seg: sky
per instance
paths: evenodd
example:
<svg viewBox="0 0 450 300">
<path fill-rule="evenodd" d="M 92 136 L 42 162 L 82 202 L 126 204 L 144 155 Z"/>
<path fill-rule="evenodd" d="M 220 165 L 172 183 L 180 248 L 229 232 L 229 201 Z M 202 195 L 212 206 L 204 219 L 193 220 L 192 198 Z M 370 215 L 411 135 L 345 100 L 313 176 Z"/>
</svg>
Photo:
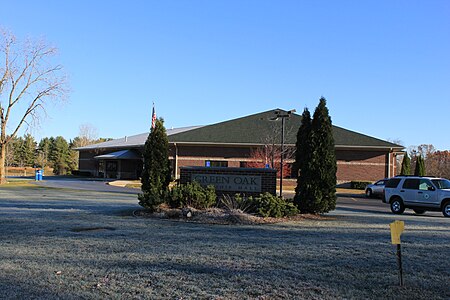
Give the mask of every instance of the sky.
<svg viewBox="0 0 450 300">
<path fill-rule="evenodd" d="M 70 93 L 66 103 L 47 106 L 47 117 L 42 120 L 39 128 L 25 128 L 21 133 L 30 132 L 38 139 L 47 136 L 62 136 L 70 140 L 78 135 L 80 125 L 87 124 L 97 129 L 99 137 L 119 138 L 149 131 L 153 101 L 158 117 L 163 117 L 167 128 L 211 124 L 277 108 L 302 112 L 306 106 L 312 112 L 322 96 L 326 98 L 333 124 L 348 129 L 386 140 L 401 142 L 405 147 L 430 143 L 440 150 L 450 149 L 449 119 L 450 107 L 450 0 L 333 1 L 266 0 L 113 1 L 48 1 L 0 0 L 0 27 L 12 31 L 19 39 L 42 38 L 59 49 L 57 62 L 63 65 L 70 82 Z"/>
</svg>

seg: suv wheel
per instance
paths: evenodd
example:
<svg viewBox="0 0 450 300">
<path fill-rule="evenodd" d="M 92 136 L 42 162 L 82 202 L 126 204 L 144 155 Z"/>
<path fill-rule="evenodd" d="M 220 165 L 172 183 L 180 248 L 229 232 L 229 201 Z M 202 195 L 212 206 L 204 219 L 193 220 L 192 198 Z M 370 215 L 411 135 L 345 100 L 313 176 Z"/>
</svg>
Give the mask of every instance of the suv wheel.
<svg viewBox="0 0 450 300">
<path fill-rule="evenodd" d="M 369 199 L 370 198 L 374 195 L 373 194 L 371 189 L 367 189 L 366 191 L 366 195 Z"/>
<path fill-rule="evenodd" d="M 426 211 L 422 209 L 413 209 L 413 210 L 415 213 L 421 215 L 419 214 L 424 214 Z"/>
<path fill-rule="evenodd" d="M 392 213 L 397 214 L 401 214 L 404 212 L 405 208 L 403 202 L 400 198 L 395 198 L 391 200 L 390 205 L 390 206 Z"/>
<path fill-rule="evenodd" d="M 448 201 L 445 203 L 444 204 L 442 208 L 443 215 L 446 217 L 450 217 L 450 201 Z"/>
</svg>

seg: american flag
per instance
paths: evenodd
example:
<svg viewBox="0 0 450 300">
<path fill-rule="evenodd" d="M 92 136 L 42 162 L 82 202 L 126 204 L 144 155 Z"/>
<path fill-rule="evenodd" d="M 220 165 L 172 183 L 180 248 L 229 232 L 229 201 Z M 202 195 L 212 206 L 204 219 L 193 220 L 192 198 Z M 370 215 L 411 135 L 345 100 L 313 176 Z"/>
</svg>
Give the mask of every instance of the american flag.
<svg viewBox="0 0 450 300">
<path fill-rule="evenodd" d="M 153 103 L 152 117 L 151 128 L 153 129 L 155 128 L 156 116 L 155 107 Z"/>
</svg>

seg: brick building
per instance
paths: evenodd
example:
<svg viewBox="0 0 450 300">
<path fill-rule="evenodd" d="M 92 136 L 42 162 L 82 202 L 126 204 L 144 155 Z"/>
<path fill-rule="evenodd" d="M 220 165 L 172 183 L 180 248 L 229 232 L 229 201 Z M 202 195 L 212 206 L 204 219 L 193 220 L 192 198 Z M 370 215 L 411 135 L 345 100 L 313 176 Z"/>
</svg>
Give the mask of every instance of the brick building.
<svg viewBox="0 0 450 300">
<path fill-rule="evenodd" d="M 210 125 L 171 129 L 167 130 L 170 146 L 170 159 L 172 163 L 174 177 L 179 178 L 179 168 L 185 166 L 238 167 L 246 167 L 258 161 L 263 165 L 272 160 L 266 149 L 278 149 L 281 141 L 281 121 L 272 121 L 276 109 L 260 113 Z M 338 183 L 348 182 L 352 180 L 364 180 L 373 181 L 377 179 L 395 175 L 396 156 L 403 148 L 402 146 L 339 127 L 333 126 L 337 163 L 337 175 Z M 137 135 L 79 148 L 79 170 L 97 177 L 130 179 L 139 177 L 142 167 L 142 153 L 148 133 Z M 290 118 L 285 119 L 285 146 L 292 154 L 295 148 L 296 134 L 301 123 L 301 116 L 293 113 Z M 293 164 L 293 159 L 288 156 L 285 161 L 289 165 Z M 265 161 L 255 154 L 266 153 Z M 287 172 L 286 177 L 295 177 L 295 175 Z"/>
</svg>

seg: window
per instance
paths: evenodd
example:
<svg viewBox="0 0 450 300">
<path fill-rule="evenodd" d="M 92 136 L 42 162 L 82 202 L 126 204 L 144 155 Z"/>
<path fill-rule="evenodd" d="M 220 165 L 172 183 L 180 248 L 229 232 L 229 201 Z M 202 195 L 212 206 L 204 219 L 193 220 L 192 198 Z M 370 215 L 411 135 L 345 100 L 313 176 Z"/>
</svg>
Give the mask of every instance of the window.
<svg viewBox="0 0 450 300">
<path fill-rule="evenodd" d="M 419 179 L 406 179 L 403 185 L 403 188 L 406 189 L 419 189 Z"/>
<path fill-rule="evenodd" d="M 396 188 L 401 180 L 400 178 L 394 178 L 387 181 L 387 182 L 385 186 L 387 188 Z"/>
<path fill-rule="evenodd" d="M 430 181 L 426 179 L 420 179 L 419 188 L 419 190 L 430 190 L 430 188 L 434 188 L 433 187 Z"/>
<path fill-rule="evenodd" d="M 211 161 L 207 160 L 206 162 L 205 160 L 205 166 L 208 167 L 228 167 L 228 161 Z"/>
<path fill-rule="evenodd" d="M 117 171 L 117 165 L 118 165 L 117 161 L 107 161 L 106 164 L 106 169 L 107 171 L 111 171 L 113 172 Z"/>
<path fill-rule="evenodd" d="M 446 179 L 432 179 L 432 182 L 436 185 L 438 189 L 450 189 L 450 181 Z"/>
</svg>

